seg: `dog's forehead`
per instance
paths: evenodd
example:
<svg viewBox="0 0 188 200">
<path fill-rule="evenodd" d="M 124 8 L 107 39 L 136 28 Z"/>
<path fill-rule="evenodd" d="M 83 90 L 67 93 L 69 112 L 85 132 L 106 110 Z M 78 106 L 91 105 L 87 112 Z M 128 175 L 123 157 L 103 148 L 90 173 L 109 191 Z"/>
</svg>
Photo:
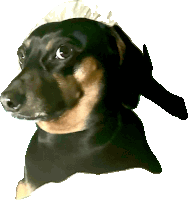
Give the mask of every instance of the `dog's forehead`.
<svg viewBox="0 0 188 200">
<path fill-rule="evenodd" d="M 98 37 L 102 34 L 101 33 L 106 26 L 106 25 L 103 24 L 96 21 L 83 18 L 73 18 L 75 19 L 70 19 L 60 22 L 53 22 L 45 24 L 42 25 L 35 29 L 30 35 L 27 41 L 25 41 L 26 46 L 29 46 L 30 44 L 30 39 L 31 41 L 33 37 L 38 37 L 42 39 L 43 39 L 47 36 L 51 37 L 52 38 L 57 36 L 55 35 L 59 35 L 63 37 L 73 37 L 81 41 L 81 42 L 85 42 L 89 36 L 89 38 L 92 38 Z"/>
</svg>

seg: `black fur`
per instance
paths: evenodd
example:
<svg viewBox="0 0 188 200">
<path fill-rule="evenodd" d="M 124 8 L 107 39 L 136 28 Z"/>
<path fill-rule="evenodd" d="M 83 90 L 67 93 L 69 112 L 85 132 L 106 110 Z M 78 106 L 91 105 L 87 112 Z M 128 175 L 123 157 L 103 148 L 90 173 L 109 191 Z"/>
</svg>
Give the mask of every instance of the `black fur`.
<svg viewBox="0 0 188 200">
<path fill-rule="evenodd" d="M 99 67 L 104 70 L 104 77 L 101 83 L 100 90 L 99 100 L 91 112 L 86 130 L 65 134 L 51 134 L 38 127 L 28 147 L 25 159 L 25 177 L 23 181 L 27 181 L 35 189 L 48 182 L 60 182 L 75 173 L 79 172 L 83 172 L 99 174 L 139 167 L 147 170 L 153 173 L 161 173 L 162 169 L 157 159 L 151 150 L 147 143 L 142 122 L 131 109 L 136 108 L 138 104 L 140 94 L 149 99 L 171 114 L 184 120 L 188 117 L 185 105 L 183 99 L 170 93 L 154 80 L 152 76 L 153 67 L 145 44 L 143 47 L 143 53 L 132 43 L 130 39 L 122 30 L 119 26 L 115 25 L 113 29 L 119 36 L 126 46 L 122 64 L 120 64 L 120 56 L 118 50 L 116 38 L 111 33 L 112 28 L 95 21 L 84 19 L 71 19 L 61 22 L 56 22 L 43 25 L 33 31 L 29 37 L 31 41 L 29 47 L 22 45 L 19 49 L 18 54 L 20 58 L 22 71 L 11 83 L 8 87 L 1 95 L 1 101 L 5 109 L 13 113 L 13 116 L 30 120 L 46 121 L 57 118 L 68 109 L 74 108 L 76 101 L 62 97 L 60 88 L 53 76 L 54 73 L 59 73 L 63 78 L 73 74 L 82 62 L 84 58 L 92 56 L 100 63 Z M 65 60 L 55 59 L 55 54 L 60 44 L 65 44 L 67 53 Z M 52 49 L 46 51 L 46 44 L 50 39 L 54 39 L 54 45 Z"/>
</svg>

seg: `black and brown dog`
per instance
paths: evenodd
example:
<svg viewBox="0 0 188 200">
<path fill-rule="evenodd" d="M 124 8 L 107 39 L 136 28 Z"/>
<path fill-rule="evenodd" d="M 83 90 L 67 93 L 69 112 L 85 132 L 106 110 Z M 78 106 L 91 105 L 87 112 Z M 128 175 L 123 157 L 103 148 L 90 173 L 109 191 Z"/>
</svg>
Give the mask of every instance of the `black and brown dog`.
<svg viewBox="0 0 188 200">
<path fill-rule="evenodd" d="M 46 183 L 53 182 L 60 182 L 77 172 L 83 172 L 99 174 L 135 168 L 142 168 L 154 173 L 161 173 L 162 169 L 157 159 L 150 149 L 147 143 L 142 122 L 131 109 L 136 108 L 139 101 L 139 95 L 143 95 L 171 114 L 183 120 L 188 118 L 186 107 L 182 98 L 172 94 L 166 90 L 152 78 L 152 65 L 145 44 L 143 48 L 143 53 L 135 46 L 118 25 L 110 27 L 99 22 L 82 18 L 76 18 L 63 21 L 44 24 L 33 31 L 18 50 L 18 54 L 22 71 L 10 84 L 6 90 L 1 94 L 1 101 L 6 111 L 12 112 L 13 117 L 31 120 L 37 120 L 37 129 L 28 147 L 25 159 L 25 172 L 24 179 L 19 182 L 17 189 L 17 200 L 30 195 L 32 191 Z"/>
</svg>

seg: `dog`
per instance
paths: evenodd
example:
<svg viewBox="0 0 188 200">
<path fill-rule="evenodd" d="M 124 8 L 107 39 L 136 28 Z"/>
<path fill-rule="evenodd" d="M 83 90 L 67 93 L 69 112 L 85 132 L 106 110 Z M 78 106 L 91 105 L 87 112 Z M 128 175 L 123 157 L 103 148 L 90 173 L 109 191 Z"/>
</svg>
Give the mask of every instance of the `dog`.
<svg viewBox="0 0 188 200">
<path fill-rule="evenodd" d="M 5 110 L 12 113 L 13 118 L 32 120 L 36 122 L 37 129 L 30 142 L 25 158 L 24 178 L 18 183 L 16 199 L 22 199 L 28 196 L 39 187 L 50 182 L 61 182 L 77 172 L 82 172 L 98 174 L 107 173 L 134 168 L 142 168 L 154 174 L 162 173 L 161 165 L 147 143 L 142 122 L 132 110 L 138 106 L 141 95 L 151 100 L 173 116 L 186 120 L 188 115 L 183 98 L 174 95 L 169 92 L 152 77 L 152 65 L 146 45 L 143 45 L 143 52 L 137 48 L 126 33 L 117 25 L 111 26 L 92 20 L 84 18 L 74 18 L 59 22 L 53 22 L 42 25 L 33 31 L 18 50 L 19 63 L 22 70 L 12 81 L 1 95 L 1 102 Z"/>
</svg>

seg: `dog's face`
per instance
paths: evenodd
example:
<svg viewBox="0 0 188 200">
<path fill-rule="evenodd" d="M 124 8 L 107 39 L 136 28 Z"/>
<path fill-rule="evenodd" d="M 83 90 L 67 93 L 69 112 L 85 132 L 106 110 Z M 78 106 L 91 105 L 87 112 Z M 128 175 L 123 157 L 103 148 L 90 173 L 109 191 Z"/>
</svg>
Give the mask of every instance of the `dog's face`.
<svg viewBox="0 0 188 200">
<path fill-rule="evenodd" d="M 94 107 L 99 103 L 100 99 L 104 97 L 105 86 L 108 81 L 105 77 L 110 77 L 114 72 L 113 67 L 117 68 L 120 61 L 120 57 L 117 42 L 114 36 L 112 36 L 110 28 L 101 23 L 85 19 L 71 19 L 61 22 L 56 22 L 43 25 L 32 32 L 28 39 L 24 41 L 22 45 L 18 50 L 18 54 L 20 65 L 22 71 L 11 83 L 1 96 L 1 102 L 6 110 L 11 112 L 14 117 L 31 120 L 37 120 L 38 125 L 45 131 L 53 133 L 64 133 L 85 130 L 87 120 Z"/>
</svg>

